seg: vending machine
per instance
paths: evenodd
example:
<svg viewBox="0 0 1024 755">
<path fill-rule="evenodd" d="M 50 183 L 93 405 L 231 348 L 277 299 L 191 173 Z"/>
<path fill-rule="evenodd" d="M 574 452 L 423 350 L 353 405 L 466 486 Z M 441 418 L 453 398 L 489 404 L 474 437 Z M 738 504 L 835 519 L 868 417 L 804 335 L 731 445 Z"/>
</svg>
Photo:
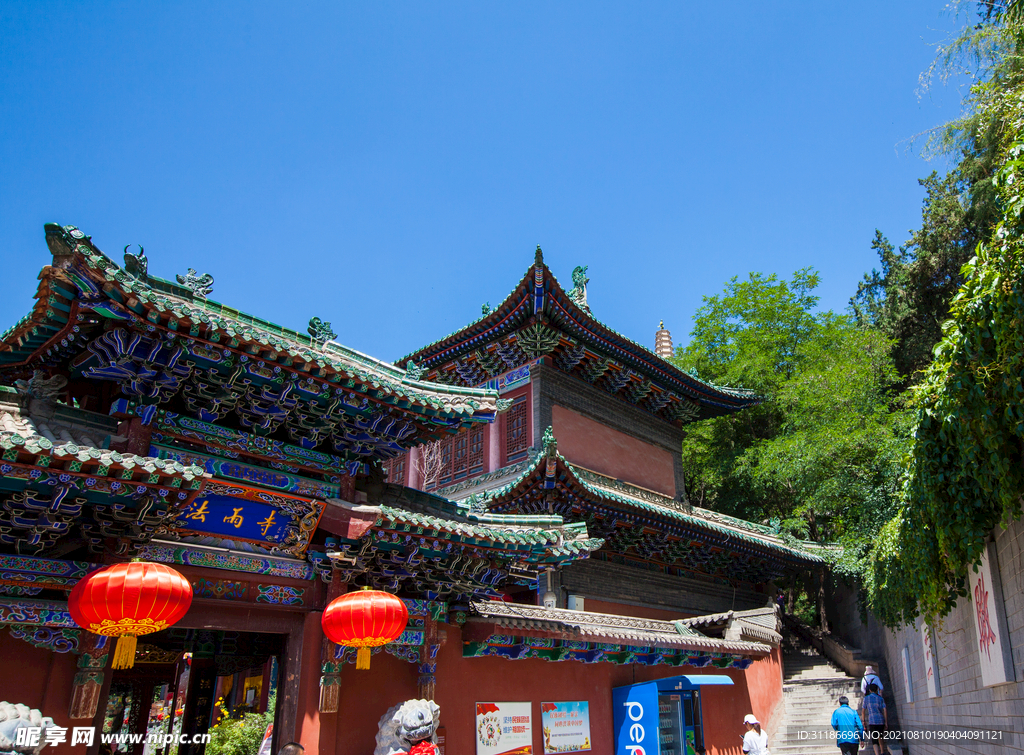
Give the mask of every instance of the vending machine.
<svg viewBox="0 0 1024 755">
<path fill-rule="evenodd" d="M 613 730 L 616 755 L 699 755 L 704 752 L 703 721 L 699 689 L 705 685 L 733 685 L 732 679 L 723 675 L 687 675 L 613 688 Z"/>
</svg>

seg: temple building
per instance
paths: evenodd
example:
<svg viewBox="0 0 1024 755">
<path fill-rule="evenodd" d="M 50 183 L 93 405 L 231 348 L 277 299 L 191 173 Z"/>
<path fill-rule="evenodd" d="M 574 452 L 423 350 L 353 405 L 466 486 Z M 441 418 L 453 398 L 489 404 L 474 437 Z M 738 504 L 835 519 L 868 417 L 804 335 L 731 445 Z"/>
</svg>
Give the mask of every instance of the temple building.
<svg viewBox="0 0 1024 755">
<path fill-rule="evenodd" d="M 76 227 L 47 224 L 45 234 L 52 260 L 41 269 L 35 306 L 0 337 L 0 647 L 0 700 L 39 709 L 60 728 L 95 727 L 94 740 L 54 742 L 55 753 L 177 755 L 215 751 L 194 739 L 240 715 L 262 713 L 273 722 L 271 752 L 292 739 L 314 754 L 369 753 L 383 712 L 399 701 L 420 697 L 439 703 L 443 739 L 450 753 L 499 754 L 498 734 L 480 727 L 515 706 L 505 737 L 529 742 L 508 752 L 615 751 L 613 690 L 655 681 L 681 706 L 675 734 L 662 733 L 660 753 L 737 752 L 742 716 L 751 711 L 770 727 L 782 699 L 779 622 L 771 602 L 774 578 L 823 563 L 812 545 L 783 540 L 775 530 L 690 505 L 679 448 L 688 423 L 749 408 L 759 400 L 746 391 L 712 385 L 668 363 L 672 338 L 659 330 L 659 355 L 602 325 L 588 308 L 586 267 L 573 272 L 574 288 L 564 291 L 538 253 L 511 296 L 473 324 L 390 365 L 336 344 L 328 322 L 312 316 L 307 332 L 292 331 L 212 300 L 213 278 L 189 268 L 172 281 L 152 276 L 143 250 L 115 263 Z M 173 627 L 140 637 L 134 668 L 113 669 L 110 640 L 77 628 L 68 610 L 68 593 L 86 574 L 133 558 L 170 565 L 192 584 L 192 606 Z M 397 595 L 408 609 L 408 624 L 398 639 L 374 651 L 369 671 L 355 668 L 356 652 L 325 639 L 320 618 L 329 601 L 363 586 Z M 181 735 L 188 742 L 155 745 L 146 735 Z"/>
</svg>

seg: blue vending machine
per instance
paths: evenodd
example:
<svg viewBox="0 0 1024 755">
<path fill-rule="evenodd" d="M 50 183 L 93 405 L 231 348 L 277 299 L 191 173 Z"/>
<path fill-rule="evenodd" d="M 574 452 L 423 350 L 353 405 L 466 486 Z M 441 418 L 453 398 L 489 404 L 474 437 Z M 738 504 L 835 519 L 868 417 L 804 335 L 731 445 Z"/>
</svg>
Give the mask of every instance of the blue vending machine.
<svg viewBox="0 0 1024 755">
<path fill-rule="evenodd" d="M 733 685 L 732 679 L 723 675 L 684 675 L 653 681 L 634 684 L 613 689 L 613 733 L 615 745 L 615 755 L 698 755 L 704 752 L 703 725 L 699 687 L 707 685 Z"/>
</svg>

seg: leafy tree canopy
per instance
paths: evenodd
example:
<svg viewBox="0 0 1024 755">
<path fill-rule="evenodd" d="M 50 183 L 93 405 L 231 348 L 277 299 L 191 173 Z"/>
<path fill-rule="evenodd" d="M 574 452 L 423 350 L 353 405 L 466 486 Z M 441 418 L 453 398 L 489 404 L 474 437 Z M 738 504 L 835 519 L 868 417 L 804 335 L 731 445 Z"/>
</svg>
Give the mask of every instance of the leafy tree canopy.
<svg viewBox="0 0 1024 755">
<path fill-rule="evenodd" d="M 1024 68 L 1021 64 L 1024 47 L 1024 25 L 1019 13 L 997 17 L 1006 55 L 991 78 L 972 87 L 973 112 L 966 119 L 985 135 L 995 170 L 992 184 L 999 222 L 963 270 L 964 283 L 952 301 L 951 318 L 945 325 L 932 362 L 912 394 L 918 422 L 909 470 L 898 515 L 885 526 L 868 574 L 867 587 L 870 608 L 885 624 L 906 624 L 922 613 L 933 621 L 946 615 L 964 595 L 968 569 L 979 561 L 987 538 L 997 525 L 1021 516 L 1021 497 L 1024 492 L 1024 243 Z"/>
<path fill-rule="evenodd" d="M 897 460 L 901 449 L 900 425 L 892 411 L 891 387 L 899 380 L 890 353 L 892 342 L 876 329 L 859 326 L 851 317 L 816 310 L 818 275 L 811 269 L 797 271 L 789 281 L 754 273 L 747 280 L 731 279 L 721 295 L 707 297 L 696 315 L 689 345 L 677 349 L 676 363 L 712 382 L 752 389 L 764 399 L 760 405 L 736 414 L 695 424 L 688 431 L 682 450 L 692 502 L 753 520 L 779 519 L 791 533 L 821 541 L 855 537 L 850 558 L 861 558 L 865 524 L 875 530 L 893 515 Z"/>
</svg>

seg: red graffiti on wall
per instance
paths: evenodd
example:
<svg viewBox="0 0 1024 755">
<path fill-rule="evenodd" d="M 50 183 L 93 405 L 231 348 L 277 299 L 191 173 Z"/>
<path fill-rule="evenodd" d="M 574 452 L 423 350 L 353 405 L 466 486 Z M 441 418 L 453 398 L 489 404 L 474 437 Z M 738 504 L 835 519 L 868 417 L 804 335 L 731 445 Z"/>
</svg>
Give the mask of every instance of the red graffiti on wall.
<svg viewBox="0 0 1024 755">
<path fill-rule="evenodd" d="M 990 648 L 996 642 L 997 638 L 991 625 L 988 607 L 989 592 L 985 589 L 984 572 L 979 575 L 974 591 L 974 595 L 979 633 L 979 643 L 980 649 L 991 660 Z"/>
<path fill-rule="evenodd" d="M 925 652 L 925 660 L 927 671 L 927 677 L 930 679 L 933 675 L 932 652 L 930 631 L 926 627 L 923 641 Z"/>
</svg>

